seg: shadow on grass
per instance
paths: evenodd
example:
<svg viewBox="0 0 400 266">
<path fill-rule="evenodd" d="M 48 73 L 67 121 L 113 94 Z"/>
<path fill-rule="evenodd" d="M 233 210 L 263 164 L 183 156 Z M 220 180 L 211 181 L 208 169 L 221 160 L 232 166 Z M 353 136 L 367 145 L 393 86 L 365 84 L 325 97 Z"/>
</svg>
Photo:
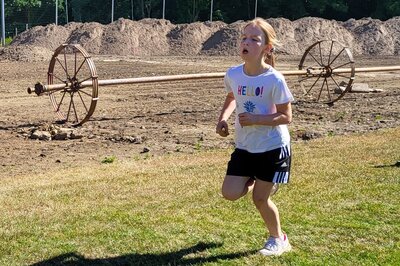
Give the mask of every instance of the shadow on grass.
<svg viewBox="0 0 400 266">
<path fill-rule="evenodd" d="M 196 256 L 196 253 L 202 252 L 208 249 L 217 248 L 223 245 L 222 244 L 212 243 L 205 243 L 201 242 L 189 248 L 179 250 L 175 252 L 155 254 L 128 254 L 110 258 L 94 259 L 90 259 L 76 253 L 68 253 L 40 262 L 30 265 L 33 266 L 64 265 L 147 265 L 151 266 L 166 265 L 199 265 L 208 262 L 215 262 L 219 260 L 230 260 L 256 253 L 256 251 L 222 254 L 213 256 L 203 257 Z"/>
<path fill-rule="evenodd" d="M 376 165 L 375 168 L 385 168 L 396 167 L 400 167 L 400 161 L 397 161 L 397 162 L 393 164 L 381 165 Z"/>
</svg>

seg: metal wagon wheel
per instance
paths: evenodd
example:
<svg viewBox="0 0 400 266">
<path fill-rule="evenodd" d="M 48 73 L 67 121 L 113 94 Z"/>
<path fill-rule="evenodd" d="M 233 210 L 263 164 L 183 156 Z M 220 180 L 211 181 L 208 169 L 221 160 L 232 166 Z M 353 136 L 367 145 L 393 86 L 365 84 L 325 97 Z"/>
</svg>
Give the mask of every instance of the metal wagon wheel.
<svg viewBox="0 0 400 266">
<path fill-rule="evenodd" d="M 355 73 L 354 59 L 350 50 L 339 42 L 330 40 L 322 40 L 315 43 L 308 48 L 303 55 L 299 64 L 299 70 L 306 70 L 306 74 L 301 75 L 297 78 L 304 94 L 303 97 L 305 101 L 312 102 L 321 102 L 331 104 L 343 97 L 345 93 L 350 90 L 354 79 Z"/>
<path fill-rule="evenodd" d="M 55 50 L 49 65 L 48 74 L 48 84 L 61 83 L 65 84 L 65 88 L 61 90 L 48 92 L 52 103 L 54 110 L 59 118 L 61 123 L 70 123 L 74 126 L 79 126 L 88 120 L 95 110 L 98 98 L 98 79 L 96 69 L 93 61 L 89 54 L 79 45 L 63 44 Z M 91 86 L 81 87 L 82 82 L 91 81 Z"/>
</svg>

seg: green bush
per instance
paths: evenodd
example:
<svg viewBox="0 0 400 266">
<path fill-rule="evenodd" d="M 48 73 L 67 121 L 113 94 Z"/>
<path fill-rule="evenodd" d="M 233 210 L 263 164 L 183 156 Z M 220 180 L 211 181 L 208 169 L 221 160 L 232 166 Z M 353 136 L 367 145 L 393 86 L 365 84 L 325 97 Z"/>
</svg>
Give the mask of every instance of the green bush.
<svg viewBox="0 0 400 266">
<path fill-rule="evenodd" d="M 5 46 L 6 46 L 10 45 L 13 39 L 12 37 L 6 37 L 4 41 L 6 42 L 4 42 Z M 0 46 L 4 45 L 3 44 L 1 37 L 0 40 Z"/>
<path fill-rule="evenodd" d="M 101 162 L 101 163 L 106 164 L 113 163 L 116 159 L 117 158 L 113 155 L 111 156 L 105 157 Z"/>
<path fill-rule="evenodd" d="M 5 40 L 5 44 L 6 46 L 11 44 L 11 43 L 13 39 L 12 37 L 6 37 Z"/>
</svg>

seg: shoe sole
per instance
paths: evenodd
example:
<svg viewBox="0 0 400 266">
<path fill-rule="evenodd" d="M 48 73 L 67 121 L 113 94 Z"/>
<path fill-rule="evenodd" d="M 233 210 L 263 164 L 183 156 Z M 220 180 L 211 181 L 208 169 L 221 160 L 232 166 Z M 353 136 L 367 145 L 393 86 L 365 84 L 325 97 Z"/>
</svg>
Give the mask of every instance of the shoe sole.
<svg viewBox="0 0 400 266">
<path fill-rule="evenodd" d="M 267 256 L 279 256 L 286 252 L 290 252 L 292 249 L 291 245 L 289 243 L 288 246 L 282 251 L 278 253 L 273 254 L 271 253 L 263 253 L 263 250 L 261 250 L 258 252 L 262 255 Z"/>
</svg>

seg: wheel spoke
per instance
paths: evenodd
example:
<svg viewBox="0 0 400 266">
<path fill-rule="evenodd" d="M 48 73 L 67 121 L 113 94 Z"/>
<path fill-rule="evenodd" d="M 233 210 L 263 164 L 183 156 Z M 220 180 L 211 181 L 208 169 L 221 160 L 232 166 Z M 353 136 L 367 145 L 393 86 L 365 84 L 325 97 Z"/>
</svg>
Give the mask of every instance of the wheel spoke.
<svg viewBox="0 0 400 266">
<path fill-rule="evenodd" d="M 337 69 L 346 65 L 353 63 L 354 62 L 349 61 L 349 62 L 343 64 L 332 69 L 333 70 Z"/>
<path fill-rule="evenodd" d="M 52 76 L 53 74 L 53 78 L 54 77 L 63 83 L 66 83 L 66 81 L 61 79 L 62 78 L 60 78 L 53 73 Z"/>
<path fill-rule="evenodd" d="M 319 44 L 319 50 L 321 62 L 321 65 L 323 65 L 322 51 L 321 48 L 321 42 L 319 42 L 318 46 Z"/>
<path fill-rule="evenodd" d="M 75 60 L 74 58 L 74 77 L 76 77 L 77 63 L 77 53 L 75 50 L 74 56 Z"/>
<path fill-rule="evenodd" d="M 74 93 L 72 93 L 71 96 L 71 100 L 75 115 L 76 120 L 74 121 L 78 122 L 79 121 L 78 116 L 76 109 L 75 102 L 73 101 L 73 97 Z"/>
<path fill-rule="evenodd" d="M 332 76 L 329 77 L 333 80 L 333 81 L 339 90 L 341 90 L 340 87 L 340 86 Z M 342 93 L 343 93 L 343 92 L 342 91 Z M 331 99 L 331 101 L 332 101 L 332 100 Z"/>
<path fill-rule="evenodd" d="M 92 97 L 92 95 L 88 93 L 81 89 L 81 90 L 78 91 L 90 97 Z"/>
<path fill-rule="evenodd" d="M 61 62 L 58 57 L 56 59 L 57 61 L 63 69 L 66 74 L 67 78 L 69 77 L 67 70 Z"/>
<path fill-rule="evenodd" d="M 332 76 L 329 77 L 333 80 L 337 87 L 340 87 L 338 83 L 336 81 Z"/>
<path fill-rule="evenodd" d="M 88 108 L 87 108 L 85 103 L 80 92 L 78 90 L 78 94 L 86 111 L 87 112 L 88 112 Z"/>
<path fill-rule="evenodd" d="M 83 80 L 78 83 L 80 85 L 84 82 L 88 80 L 92 79 L 92 77 L 89 77 Z"/>
<path fill-rule="evenodd" d="M 64 91 L 60 101 L 58 105 L 57 106 L 57 111 L 56 109 L 57 112 L 60 111 L 60 107 L 64 99 L 66 92 L 67 91 Z"/>
<path fill-rule="evenodd" d="M 321 63 L 319 62 L 318 61 L 313 55 L 310 51 L 309 54 L 315 61 L 318 65 L 322 67 L 322 61 Z"/>
<path fill-rule="evenodd" d="M 342 49 L 336 56 L 332 61 L 331 63 L 330 61 L 330 65 L 333 64 L 333 63 L 345 49 L 346 48 L 342 48 Z"/>
<path fill-rule="evenodd" d="M 320 89 L 317 100 L 318 102 L 320 99 L 320 98 L 324 85 L 326 81 L 326 78 L 324 78 L 324 80 Z"/>
<path fill-rule="evenodd" d="M 70 78 L 68 71 L 67 60 L 66 53 L 66 49 L 64 49 L 64 55 L 65 69 L 67 74 L 67 78 Z"/>
<path fill-rule="evenodd" d="M 72 101 L 73 103 L 73 97 L 71 93 L 70 97 L 71 95 L 71 101 L 70 101 L 68 110 L 66 120 L 67 122 L 69 120 L 69 116 L 71 111 Z"/>
<path fill-rule="evenodd" d="M 332 53 L 333 46 L 334 42 L 332 41 L 331 40 L 331 44 L 328 60 L 328 65 L 332 64 L 330 62 L 330 60 Z"/>
<path fill-rule="evenodd" d="M 332 102 L 331 94 L 330 94 L 328 82 L 326 79 L 326 86 L 328 97 L 330 102 Z"/>
<path fill-rule="evenodd" d="M 306 80 L 311 78 L 315 78 L 315 76 L 305 76 L 307 77 L 298 80 L 298 82 L 302 82 Z"/>
<path fill-rule="evenodd" d="M 74 77 L 75 79 L 77 75 L 86 61 L 86 58 L 85 58 L 79 67 L 77 71 L 75 71 Z"/>
<path fill-rule="evenodd" d="M 342 75 L 337 73 L 333 73 L 331 74 L 337 76 L 348 79 L 352 77 Z"/>
<path fill-rule="evenodd" d="M 321 77 L 322 76 L 318 76 L 318 78 L 313 84 L 310 88 L 306 93 L 306 95 L 312 90 L 315 85 L 319 80 Z"/>
</svg>

